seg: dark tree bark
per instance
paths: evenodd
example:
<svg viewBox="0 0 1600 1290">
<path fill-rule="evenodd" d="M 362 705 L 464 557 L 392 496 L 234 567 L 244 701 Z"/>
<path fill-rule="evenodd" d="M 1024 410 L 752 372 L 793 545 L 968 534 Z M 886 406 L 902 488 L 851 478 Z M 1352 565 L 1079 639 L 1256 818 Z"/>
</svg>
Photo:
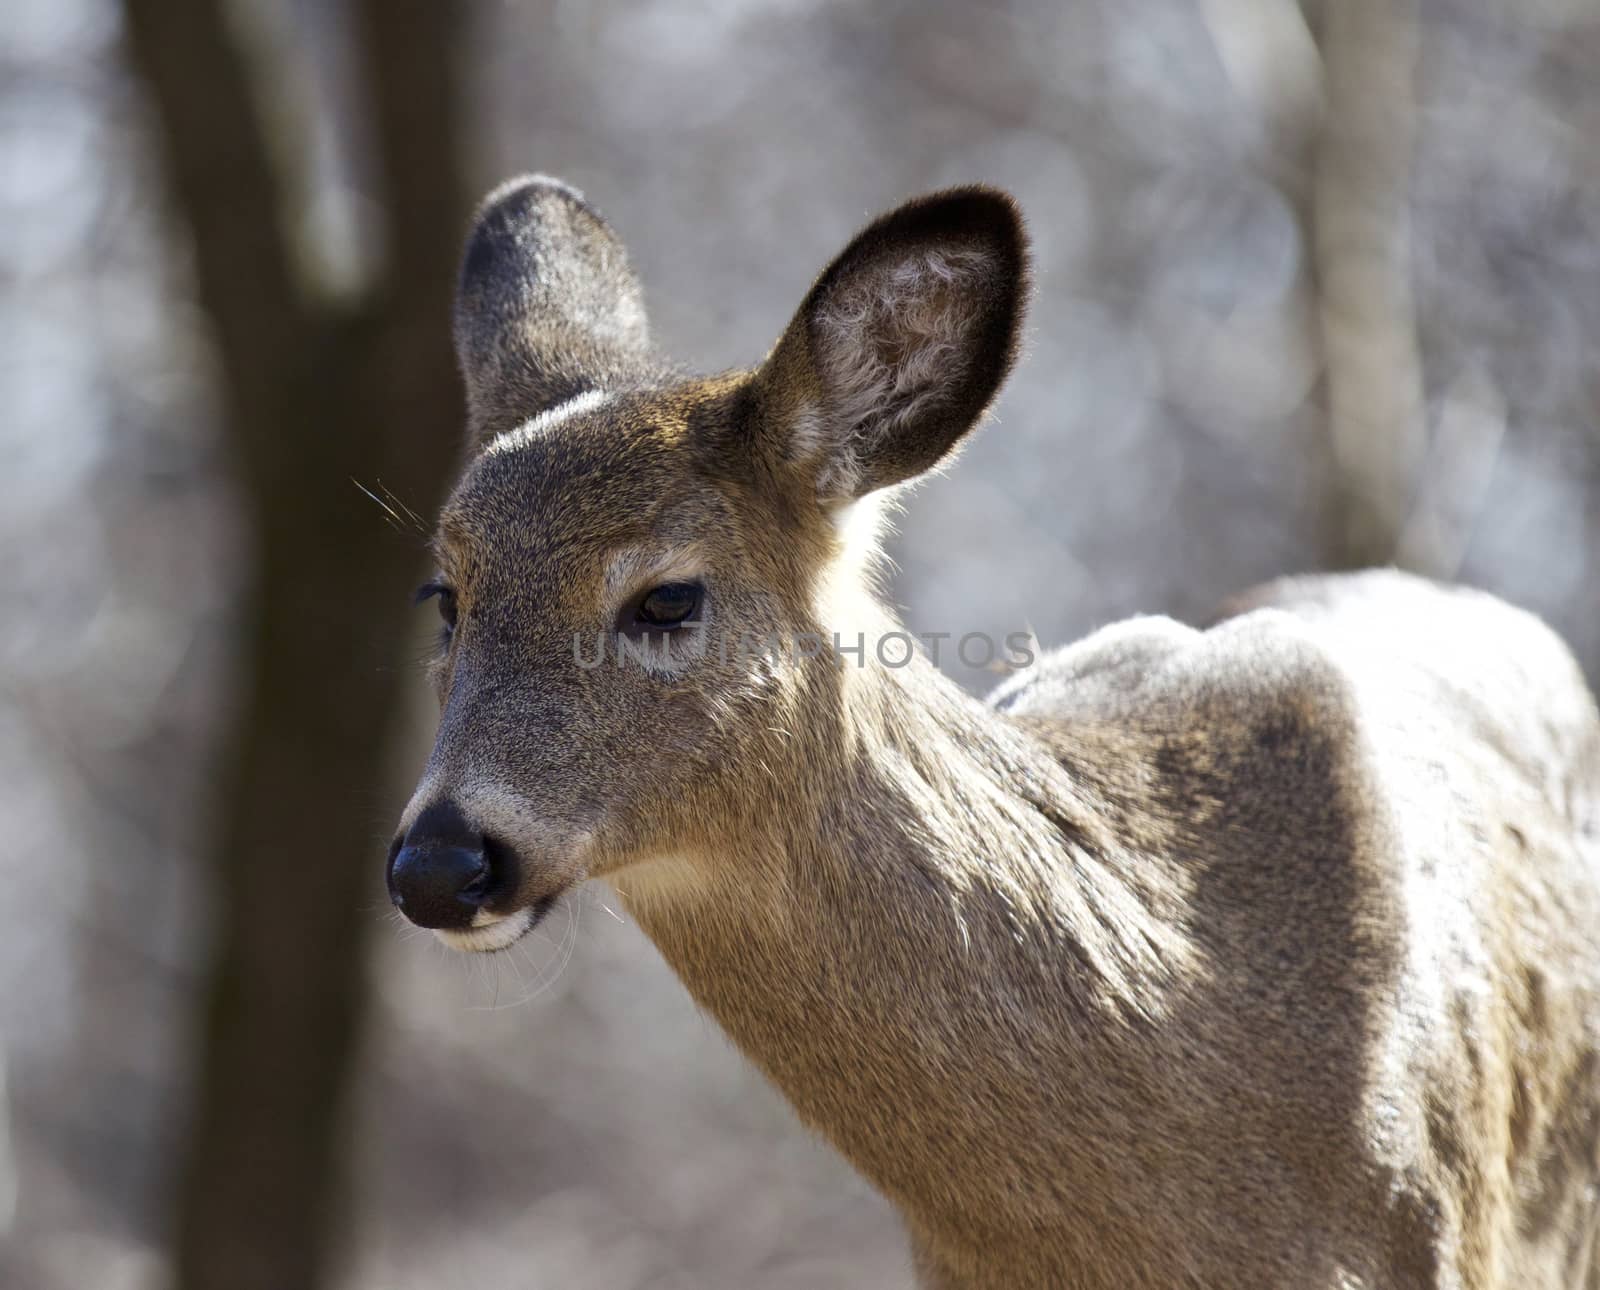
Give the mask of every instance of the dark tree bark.
<svg viewBox="0 0 1600 1290">
<path fill-rule="evenodd" d="M 455 63 L 462 15 L 459 0 L 356 0 L 356 26 L 368 137 L 374 140 L 387 254 L 373 284 L 356 299 L 333 298 L 301 281 L 285 225 L 281 146 L 260 106 L 275 73 L 230 25 L 224 0 L 127 0 L 128 43 L 156 110 L 173 207 L 192 237 L 198 293 L 216 331 L 228 441 L 255 562 L 243 604 L 239 706 L 220 747 L 211 860 L 218 915 L 202 1013 L 203 1048 L 186 1159 L 178 1182 L 177 1282 L 187 1290 L 302 1290 L 325 1283 L 340 1211 L 339 1139 L 342 1099 L 364 1013 L 363 957 L 381 848 L 385 745 L 400 708 L 408 588 L 418 572 L 418 544 L 398 539 L 351 482 L 379 480 L 420 510 L 434 507 L 456 452 L 459 399 L 448 338 L 448 307 L 466 203 L 456 144 L 461 99 Z"/>
</svg>

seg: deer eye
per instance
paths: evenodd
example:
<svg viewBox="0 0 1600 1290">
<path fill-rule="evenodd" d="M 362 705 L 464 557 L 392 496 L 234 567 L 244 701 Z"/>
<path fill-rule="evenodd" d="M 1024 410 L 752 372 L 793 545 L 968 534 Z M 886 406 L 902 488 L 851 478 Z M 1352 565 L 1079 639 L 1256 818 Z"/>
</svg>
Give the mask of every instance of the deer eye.
<svg viewBox="0 0 1600 1290">
<path fill-rule="evenodd" d="M 703 586 L 694 582 L 674 582 L 660 585 L 648 591 L 637 601 L 631 616 L 632 631 L 655 631 L 672 630 L 692 620 L 699 612 L 703 597 Z"/>
<path fill-rule="evenodd" d="M 447 634 L 455 629 L 458 614 L 456 594 L 453 589 L 442 583 L 435 581 L 423 585 L 416 594 L 415 600 L 419 605 L 429 600 L 437 600 L 439 614 L 444 623 Z"/>
</svg>

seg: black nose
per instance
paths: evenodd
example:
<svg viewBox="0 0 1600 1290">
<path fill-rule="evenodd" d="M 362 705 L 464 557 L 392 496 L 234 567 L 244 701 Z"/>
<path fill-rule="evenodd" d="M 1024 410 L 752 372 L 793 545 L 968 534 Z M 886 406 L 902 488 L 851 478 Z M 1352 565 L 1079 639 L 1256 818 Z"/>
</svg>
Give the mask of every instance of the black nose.
<svg viewBox="0 0 1600 1290">
<path fill-rule="evenodd" d="M 455 929 L 469 927 L 474 915 L 497 890 L 497 877 L 486 836 L 472 829 L 455 805 L 445 801 L 426 808 L 391 849 L 388 871 L 388 885 L 391 899 L 410 921 L 424 928 Z"/>
</svg>

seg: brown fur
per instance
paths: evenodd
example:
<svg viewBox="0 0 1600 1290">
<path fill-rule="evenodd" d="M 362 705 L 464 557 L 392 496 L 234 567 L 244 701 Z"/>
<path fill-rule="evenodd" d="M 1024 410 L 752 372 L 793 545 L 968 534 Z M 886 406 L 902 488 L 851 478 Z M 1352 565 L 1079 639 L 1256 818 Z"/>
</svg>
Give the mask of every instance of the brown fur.
<svg viewBox="0 0 1600 1290">
<path fill-rule="evenodd" d="M 1007 197 L 977 188 L 924 198 L 872 225 L 819 280 L 770 358 L 751 374 L 672 380 L 649 352 L 637 290 L 609 230 L 570 188 L 534 179 L 504 188 L 482 215 L 466 261 L 457 328 L 477 447 L 542 412 L 544 419 L 474 455 L 441 518 L 438 555 L 460 615 L 436 669 L 444 715 L 427 773 L 402 825 L 447 799 L 514 857 L 514 878 L 489 909 L 516 918 L 589 877 L 608 877 L 693 995 L 792 1102 L 904 1215 L 923 1285 L 971 1290 L 1028 1287 L 1600 1287 L 1596 1191 L 1600 1176 L 1600 720 L 1568 652 L 1539 622 L 1488 597 L 1388 573 L 1282 583 L 1255 593 L 1209 631 L 1138 618 L 1045 657 L 982 704 L 919 656 L 903 669 L 875 664 L 870 641 L 896 624 L 868 589 L 873 555 L 846 537 L 870 529 L 878 496 L 947 458 L 992 397 L 1012 360 L 1026 274 L 1021 224 Z M 629 595 L 686 576 L 705 581 L 707 632 L 671 637 L 657 663 L 579 668 L 571 638 L 606 634 Z M 867 660 L 722 658 L 694 640 L 808 632 L 868 637 Z M 576 413 L 550 409 L 583 390 L 597 391 Z"/>
</svg>

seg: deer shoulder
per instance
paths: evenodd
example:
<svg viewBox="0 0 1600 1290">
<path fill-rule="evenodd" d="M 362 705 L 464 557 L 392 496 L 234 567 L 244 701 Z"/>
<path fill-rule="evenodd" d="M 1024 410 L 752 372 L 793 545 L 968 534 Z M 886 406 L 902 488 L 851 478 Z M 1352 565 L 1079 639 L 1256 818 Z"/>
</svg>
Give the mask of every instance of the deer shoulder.
<svg viewBox="0 0 1600 1290">
<path fill-rule="evenodd" d="M 1484 594 L 1388 572 L 1282 581 L 1243 596 L 1206 632 L 1161 619 L 1132 619 L 1051 654 L 998 690 L 994 700 L 1100 787 L 1108 813 L 1182 891 L 1212 984 L 1194 987 L 1212 1008 L 1201 1044 L 1228 1056 L 1231 1086 L 1300 1112 L 1281 1121 L 1280 1152 L 1322 1154 L 1330 1182 L 1343 1152 L 1361 1164 L 1333 1193 L 1367 1232 L 1382 1232 L 1389 1277 L 1404 1268 L 1423 1286 L 1458 1270 L 1465 1284 L 1558 1284 L 1573 1255 L 1569 1234 L 1596 1226 L 1586 1182 L 1600 1154 L 1600 933 L 1600 719 L 1567 647 L 1537 619 Z M 1241 1101 L 1227 1118 L 1237 1150 Z"/>
</svg>

